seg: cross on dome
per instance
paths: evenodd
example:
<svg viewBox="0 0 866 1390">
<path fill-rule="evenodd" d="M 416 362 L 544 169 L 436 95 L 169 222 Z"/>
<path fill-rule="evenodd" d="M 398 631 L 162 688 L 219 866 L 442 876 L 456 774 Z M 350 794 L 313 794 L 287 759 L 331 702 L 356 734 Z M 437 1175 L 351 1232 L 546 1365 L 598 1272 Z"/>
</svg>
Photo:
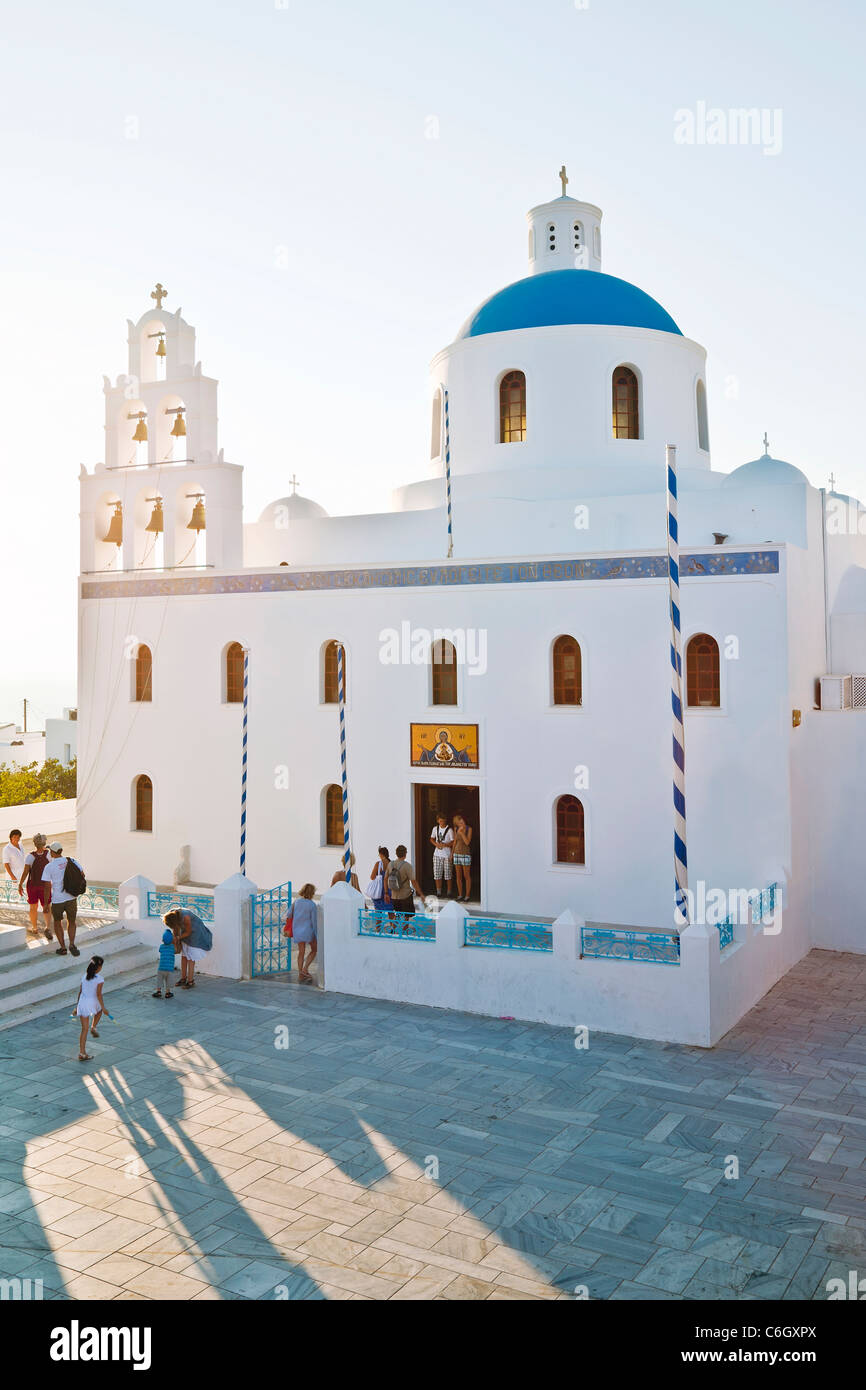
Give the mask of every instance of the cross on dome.
<svg viewBox="0 0 866 1390">
<path fill-rule="evenodd" d="M 561 181 L 562 189 L 562 196 L 566 197 L 566 188 L 568 181 L 566 170 L 566 167 L 563 163 L 558 175 Z"/>
<path fill-rule="evenodd" d="M 162 286 L 160 282 L 157 283 L 154 291 L 152 291 L 150 297 L 156 301 L 158 311 L 162 308 L 162 301 L 167 295 L 168 291 Z"/>
<path fill-rule="evenodd" d="M 766 430 L 763 437 L 764 452 L 767 457 L 769 454 L 769 442 Z"/>
<path fill-rule="evenodd" d="M 292 488 L 292 495 L 296 494 L 299 483 L 294 473 L 289 481 Z"/>
</svg>

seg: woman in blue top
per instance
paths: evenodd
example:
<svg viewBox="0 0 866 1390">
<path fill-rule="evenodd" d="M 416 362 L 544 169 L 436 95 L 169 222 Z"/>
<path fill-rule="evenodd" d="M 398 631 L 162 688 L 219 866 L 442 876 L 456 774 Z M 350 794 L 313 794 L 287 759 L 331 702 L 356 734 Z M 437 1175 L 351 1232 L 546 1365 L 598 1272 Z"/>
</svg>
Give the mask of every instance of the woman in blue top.
<svg viewBox="0 0 866 1390">
<path fill-rule="evenodd" d="M 194 987 L 195 963 L 205 957 L 212 947 L 212 932 L 197 915 L 187 910 L 175 909 L 163 915 L 163 923 L 174 932 L 176 946 L 182 952 L 181 978 L 176 987 L 187 989 Z"/>
<path fill-rule="evenodd" d="M 298 897 L 293 904 L 289 915 L 292 925 L 292 936 L 298 947 L 298 979 L 300 983 L 313 983 L 308 967 L 317 955 L 317 908 L 312 900 L 316 890 L 314 884 L 308 883 L 301 889 Z M 310 944 L 312 948 L 305 965 L 306 948 Z"/>
</svg>

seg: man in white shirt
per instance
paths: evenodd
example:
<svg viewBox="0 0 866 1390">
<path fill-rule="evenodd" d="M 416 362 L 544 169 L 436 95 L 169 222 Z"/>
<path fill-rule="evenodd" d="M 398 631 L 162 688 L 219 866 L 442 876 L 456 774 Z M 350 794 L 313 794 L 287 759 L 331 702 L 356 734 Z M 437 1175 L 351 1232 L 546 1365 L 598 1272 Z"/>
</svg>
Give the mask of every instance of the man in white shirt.
<svg viewBox="0 0 866 1390">
<path fill-rule="evenodd" d="M 450 886 L 452 871 L 452 850 L 454 835 L 445 815 L 440 813 L 437 817 L 437 822 L 431 831 L 430 842 L 433 846 L 433 871 L 437 895 L 442 896 L 442 882 Z"/>
<path fill-rule="evenodd" d="M 2 859 L 4 876 L 13 879 L 17 887 L 24 869 L 25 857 L 24 853 L 20 848 L 20 844 L 22 833 L 20 829 L 14 829 L 9 832 L 8 840 L 3 849 Z"/>
<path fill-rule="evenodd" d="M 75 946 L 77 903 L 77 898 L 63 889 L 63 880 L 68 860 L 63 855 L 62 845 L 58 842 L 53 842 L 50 846 L 50 857 L 42 873 L 42 882 L 47 884 L 54 927 L 59 944 L 55 954 L 66 955 L 67 951 L 64 941 L 63 916 L 67 918 L 69 941 L 69 952 L 76 957 L 80 955 L 79 949 Z M 71 860 L 81 869 L 81 865 L 75 860 Z"/>
</svg>

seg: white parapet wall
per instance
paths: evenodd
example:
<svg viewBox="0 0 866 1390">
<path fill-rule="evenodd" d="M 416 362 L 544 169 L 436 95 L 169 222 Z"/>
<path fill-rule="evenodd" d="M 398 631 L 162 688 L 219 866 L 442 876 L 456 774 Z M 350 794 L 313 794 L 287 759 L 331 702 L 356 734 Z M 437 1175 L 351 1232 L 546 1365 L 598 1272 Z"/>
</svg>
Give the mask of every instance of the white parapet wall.
<svg viewBox="0 0 866 1390">
<path fill-rule="evenodd" d="M 209 914 L 203 910 L 198 913 L 211 929 L 214 947 L 196 966 L 196 973 L 239 980 L 250 976 L 250 899 L 257 890 L 255 883 L 235 873 L 213 889 L 213 911 Z M 118 915 L 121 923 L 153 946 L 155 972 L 158 948 L 165 930 L 161 916 L 150 916 L 148 912 L 148 895 L 156 891 L 156 885 L 144 876 L 138 875 L 123 882 L 118 888 Z"/>
<path fill-rule="evenodd" d="M 74 831 L 77 823 L 77 803 L 75 798 L 71 798 L 0 808 L 0 839 L 5 842 L 12 828 L 19 828 L 25 841 L 37 833 L 43 833 L 50 839 L 64 832 Z"/>
<path fill-rule="evenodd" d="M 345 883 L 339 883 L 322 895 L 322 946 L 327 946 L 326 990 L 464 1011 L 705 1047 L 714 1045 L 808 949 L 807 939 L 799 940 L 792 921 L 782 931 L 780 913 L 775 924 L 748 923 L 736 928 L 734 942 L 722 953 L 717 925 L 693 924 L 680 935 L 680 964 L 580 957 L 581 921 L 565 911 L 552 924 L 553 952 L 464 945 L 465 909 L 450 902 L 437 916 L 435 942 L 359 934 L 359 913 L 365 899 Z"/>
</svg>

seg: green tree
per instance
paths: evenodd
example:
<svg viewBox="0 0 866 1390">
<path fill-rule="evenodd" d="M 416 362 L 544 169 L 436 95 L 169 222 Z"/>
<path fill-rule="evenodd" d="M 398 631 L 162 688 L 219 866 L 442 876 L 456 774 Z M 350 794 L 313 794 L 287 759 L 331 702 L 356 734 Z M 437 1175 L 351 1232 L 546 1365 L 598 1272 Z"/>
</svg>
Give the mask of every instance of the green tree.
<svg viewBox="0 0 866 1390">
<path fill-rule="evenodd" d="M 0 807 L 5 806 L 21 805 L 72 798 L 76 796 L 76 761 L 72 761 L 69 766 L 65 766 L 56 759 L 47 759 L 41 766 L 35 762 L 19 767 L 0 763 Z"/>
</svg>

